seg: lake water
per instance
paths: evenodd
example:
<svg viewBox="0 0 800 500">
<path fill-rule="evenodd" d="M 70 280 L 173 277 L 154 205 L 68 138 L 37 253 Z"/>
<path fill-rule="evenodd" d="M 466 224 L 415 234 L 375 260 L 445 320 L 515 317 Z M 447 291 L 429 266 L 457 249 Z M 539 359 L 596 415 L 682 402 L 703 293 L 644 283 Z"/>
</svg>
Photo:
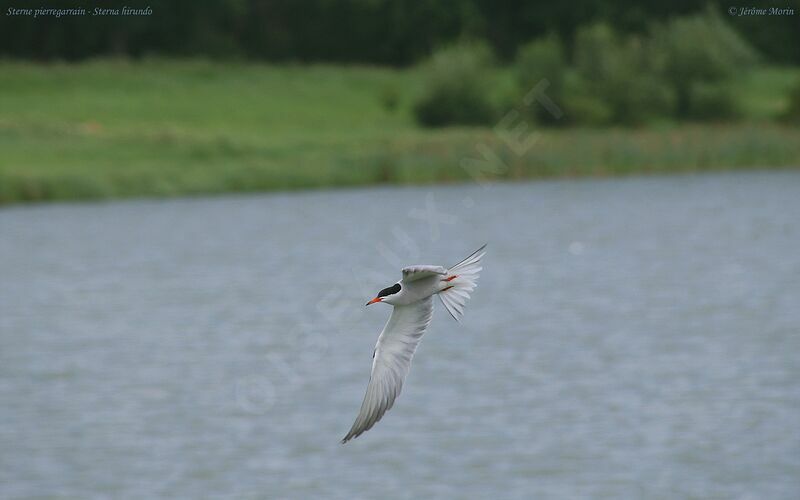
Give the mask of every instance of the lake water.
<svg viewBox="0 0 800 500">
<path fill-rule="evenodd" d="M 413 188 L 388 188 L 193 199 L 11 207 L 0 210 L 0 497 L 7 498 L 516 498 L 709 498 L 800 499 L 800 172 L 759 172 L 710 175 Z M 338 444 L 356 416 L 368 380 L 373 346 L 391 306 L 363 306 L 379 290 L 395 282 L 403 264 L 453 264 L 486 241 L 489 245 L 483 275 L 461 324 L 456 324 L 439 304 L 398 403 L 372 430 L 346 445 Z"/>
</svg>

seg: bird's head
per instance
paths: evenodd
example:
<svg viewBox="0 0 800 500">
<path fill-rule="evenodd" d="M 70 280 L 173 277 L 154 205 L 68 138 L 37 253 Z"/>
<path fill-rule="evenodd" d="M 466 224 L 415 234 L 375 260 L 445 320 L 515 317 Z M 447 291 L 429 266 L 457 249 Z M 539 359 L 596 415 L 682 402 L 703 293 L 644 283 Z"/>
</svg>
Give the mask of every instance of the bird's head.
<svg viewBox="0 0 800 500">
<path fill-rule="evenodd" d="M 392 304 L 392 300 L 397 297 L 400 293 L 402 288 L 399 282 L 395 284 L 380 291 L 375 298 L 371 299 L 366 305 L 368 305 L 380 302 L 386 302 Z"/>
</svg>

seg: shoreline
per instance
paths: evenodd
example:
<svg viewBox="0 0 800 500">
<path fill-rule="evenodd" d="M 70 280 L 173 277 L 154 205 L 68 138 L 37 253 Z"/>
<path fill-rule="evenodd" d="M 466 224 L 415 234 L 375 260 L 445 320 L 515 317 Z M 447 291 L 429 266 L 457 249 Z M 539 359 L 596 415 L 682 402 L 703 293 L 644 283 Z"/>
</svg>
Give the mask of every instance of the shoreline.
<svg viewBox="0 0 800 500">
<path fill-rule="evenodd" d="M 383 183 L 300 187 L 289 189 L 276 189 L 237 191 L 215 191 L 188 193 L 180 193 L 168 195 L 139 195 L 115 197 L 77 198 L 28 200 L 9 203 L 0 203 L 0 212 L 11 209 L 43 207 L 54 205 L 78 206 L 120 202 L 161 201 L 188 201 L 211 198 L 216 199 L 246 197 L 257 197 L 263 195 L 300 195 L 314 193 L 374 189 L 378 189 L 440 187 L 478 186 L 482 183 L 467 179 L 453 181 L 416 183 L 412 182 L 402 183 Z M 592 175 L 594 174 L 513 178 L 501 178 L 487 179 L 484 184 L 489 186 L 549 182 L 570 182 L 610 180 L 628 180 L 654 178 L 673 178 L 703 176 L 719 174 L 755 174 L 761 172 L 781 173 L 790 172 L 800 172 L 800 163 L 792 165 L 778 166 L 759 166 L 724 168 L 696 169 L 692 170 L 634 171 L 623 173 Z"/>
</svg>

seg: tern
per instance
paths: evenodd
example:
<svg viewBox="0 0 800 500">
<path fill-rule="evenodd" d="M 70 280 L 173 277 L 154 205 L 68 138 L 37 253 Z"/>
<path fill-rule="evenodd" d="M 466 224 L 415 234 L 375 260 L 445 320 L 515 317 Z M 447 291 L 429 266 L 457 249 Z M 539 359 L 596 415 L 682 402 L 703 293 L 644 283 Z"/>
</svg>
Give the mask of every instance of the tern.
<svg viewBox="0 0 800 500">
<path fill-rule="evenodd" d="M 402 280 L 382 290 L 366 304 L 385 303 L 393 306 L 393 310 L 379 337 L 374 351 L 370 380 L 358 415 L 350 430 L 341 442 L 343 444 L 372 428 L 393 405 L 400 393 L 416 349 L 431 322 L 433 310 L 433 296 L 437 294 L 445 308 L 457 322 L 462 317 L 465 305 L 476 286 L 486 245 L 483 246 L 451 268 L 432 265 L 415 265 L 402 269 Z"/>
</svg>

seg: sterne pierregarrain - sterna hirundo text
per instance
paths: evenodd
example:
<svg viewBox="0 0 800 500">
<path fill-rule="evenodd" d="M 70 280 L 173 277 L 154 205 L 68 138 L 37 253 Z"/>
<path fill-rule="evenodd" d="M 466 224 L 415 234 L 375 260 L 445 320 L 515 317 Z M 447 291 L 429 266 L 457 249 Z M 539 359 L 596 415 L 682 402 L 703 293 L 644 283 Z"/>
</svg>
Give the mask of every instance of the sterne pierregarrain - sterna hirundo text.
<svg viewBox="0 0 800 500">
<path fill-rule="evenodd" d="M 485 254 L 485 244 L 464 260 L 450 268 L 432 265 L 416 265 L 402 269 L 402 280 L 380 291 L 367 305 L 381 302 L 393 305 L 393 310 L 375 346 L 370 380 L 358 415 L 352 427 L 342 441 L 343 444 L 370 429 L 389 410 L 400 393 L 404 380 L 408 374 L 413 356 L 420 341 L 431 321 L 433 309 L 433 296 L 438 295 L 445 308 L 456 321 L 460 320 L 466 303 L 475 287 L 481 270 L 481 259 Z"/>
</svg>

